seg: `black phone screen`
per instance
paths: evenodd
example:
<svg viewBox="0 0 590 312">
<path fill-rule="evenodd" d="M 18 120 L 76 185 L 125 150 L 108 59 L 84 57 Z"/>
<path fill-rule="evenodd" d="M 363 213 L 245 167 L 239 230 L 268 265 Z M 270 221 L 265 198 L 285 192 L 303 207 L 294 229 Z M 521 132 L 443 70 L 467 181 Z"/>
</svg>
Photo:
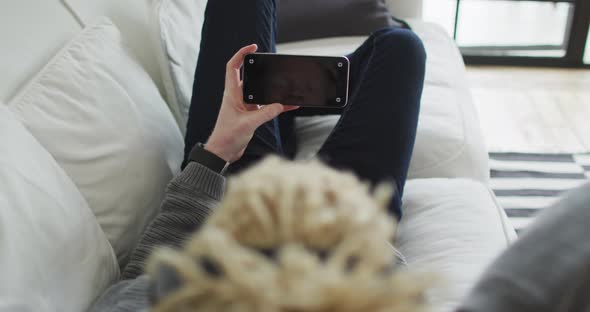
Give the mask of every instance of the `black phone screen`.
<svg viewBox="0 0 590 312">
<path fill-rule="evenodd" d="M 252 104 L 263 104 L 280 103 L 286 105 L 290 105 L 314 107 L 344 107 L 348 100 L 349 60 L 345 57 L 296 56 L 292 55 L 270 54 L 250 54 L 245 57 L 243 70 L 244 92 L 244 102 Z"/>
</svg>

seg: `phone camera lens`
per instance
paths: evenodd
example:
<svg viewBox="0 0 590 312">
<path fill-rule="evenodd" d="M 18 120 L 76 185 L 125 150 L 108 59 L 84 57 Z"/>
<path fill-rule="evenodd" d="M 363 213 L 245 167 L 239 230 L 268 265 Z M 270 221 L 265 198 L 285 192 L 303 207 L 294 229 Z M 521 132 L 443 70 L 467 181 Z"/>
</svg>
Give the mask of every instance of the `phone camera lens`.
<svg viewBox="0 0 590 312">
<path fill-rule="evenodd" d="M 249 95 L 248 98 L 249 100 L 253 100 L 254 96 L 253 95 Z"/>
<path fill-rule="evenodd" d="M 341 67 L 339 68 L 343 67 L 343 63 L 341 62 L 340 61 L 337 65 L 339 66 L 337 67 Z"/>
<path fill-rule="evenodd" d="M 250 64 L 254 64 L 254 59 L 250 59 L 249 62 Z"/>
<path fill-rule="evenodd" d="M 339 97 L 337 97 L 336 100 L 337 103 L 340 103 L 341 102 L 341 98 Z"/>
</svg>

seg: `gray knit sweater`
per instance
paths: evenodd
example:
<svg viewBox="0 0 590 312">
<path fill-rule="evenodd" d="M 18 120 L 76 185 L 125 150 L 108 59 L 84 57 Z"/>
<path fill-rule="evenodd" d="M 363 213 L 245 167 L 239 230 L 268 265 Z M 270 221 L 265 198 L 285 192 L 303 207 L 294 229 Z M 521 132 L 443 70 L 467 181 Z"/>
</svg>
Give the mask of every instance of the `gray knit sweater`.
<svg viewBox="0 0 590 312">
<path fill-rule="evenodd" d="M 143 273 L 144 265 L 154 248 L 158 246 L 180 247 L 187 238 L 200 227 L 217 204 L 222 196 L 225 189 L 225 178 L 202 165 L 193 162 L 188 165 L 181 174 L 172 180 L 168 187 L 160 212 L 148 227 L 122 273 L 122 281 L 112 286 L 95 304 L 90 311 L 97 312 L 131 312 L 144 311 L 148 310 L 152 287 L 150 279 Z"/>
<path fill-rule="evenodd" d="M 158 297 L 161 284 L 157 286 L 144 273 L 144 265 L 152 252 L 157 246 L 181 247 L 186 239 L 203 224 L 211 212 L 217 205 L 225 190 L 225 178 L 200 164 L 191 162 L 180 175 L 173 179 L 166 190 L 166 194 L 159 213 L 148 227 L 139 243 L 131 256 L 130 261 L 122 272 L 122 280 L 108 289 L 94 305 L 90 311 L 95 312 L 112 312 L 143 311 L 148 309 L 150 303 L 149 298 Z M 405 260 L 399 251 L 392 247 L 392 251 L 396 256 L 398 263 L 405 265 Z"/>
<path fill-rule="evenodd" d="M 549 208 L 528 231 L 491 266 L 458 311 L 465 312 L 495 312 L 590 311 L 590 244 L 590 183 L 569 194 L 554 206 Z M 159 214 L 147 229 L 122 274 L 123 280 L 111 287 L 95 304 L 90 311 L 95 312 L 128 312 L 149 310 L 149 299 L 157 289 L 146 275 L 142 275 L 145 262 L 153 249 L 162 245 L 179 247 L 190 234 L 199 229 L 219 201 L 225 188 L 225 178 L 197 163 L 191 163 L 170 183 Z"/>
</svg>

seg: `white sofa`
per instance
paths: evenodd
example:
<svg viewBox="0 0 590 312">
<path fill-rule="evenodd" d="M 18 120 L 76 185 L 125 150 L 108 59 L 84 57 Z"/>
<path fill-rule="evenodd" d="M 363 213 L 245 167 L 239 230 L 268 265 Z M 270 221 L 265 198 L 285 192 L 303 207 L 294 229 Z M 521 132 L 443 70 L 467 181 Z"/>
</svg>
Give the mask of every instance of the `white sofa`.
<svg viewBox="0 0 590 312">
<path fill-rule="evenodd" d="M 65 291 L 77 291 L 89 279 L 93 289 L 86 289 L 72 305 L 65 304 L 48 282 L 37 284 L 38 297 L 27 302 L 26 289 L 10 289 L 11 281 L 4 279 L 0 282 L 0 311 L 79 311 L 87 307 L 108 284 L 117 278 L 118 270 L 112 259 L 124 260 L 127 256 L 124 250 L 137 236 L 154 211 L 150 211 L 139 221 L 131 214 L 113 221 L 102 214 L 118 209 L 108 205 L 108 199 L 115 194 L 133 204 L 137 202 L 125 197 L 126 194 L 160 194 L 150 197 L 150 208 L 159 199 L 165 183 L 177 172 L 175 167 L 182 152 L 180 134 L 182 130 L 173 120 L 180 121 L 174 108 L 188 91 L 180 88 L 180 94 L 170 95 L 170 75 L 161 64 L 161 57 L 177 51 L 176 62 L 184 66 L 184 77 L 180 74 L 172 83 L 185 86 L 192 83 L 190 75 L 194 61 L 190 46 L 182 46 L 189 38 L 175 38 L 171 51 L 159 51 L 152 39 L 161 36 L 154 24 L 152 0 L 65 0 L 22 0 L 0 4 L 0 12 L 7 12 L 0 28 L 3 57 L 0 61 L 0 105 L 9 107 L 8 119 L 20 122 L 72 180 L 68 187 L 76 186 L 87 203 L 79 204 L 93 211 L 113 249 L 105 248 L 105 234 L 87 233 L 80 252 L 81 258 L 103 259 L 84 266 L 85 261 L 73 262 L 71 277 L 60 285 Z M 412 268 L 437 273 L 440 279 L 431 292 L 433 311 L 452 311 L 492 259 L 516 237 L 488 185 L 489 171 L 485 147 L 466 79 L 464 66 L 457 47 L 440 27 L 420 21 L 421 1 L 411 0 L 404 1 L 388 0 L 388 4 L 397 15 L 407 19 L 424 42 L 428 54 L 427 73 L 417 140 L 404 199 L 404 218 L 400 224 L 396 243 L 407 258 Z M 73 116 L 59 110 L 72 96 L 59 89 L 80 67 L 63 65 L 64 60 L 77 57 L 76 43 L 65 48 L 66 57 L 46 66 L 53 56 L 85 28 L 102 15 L 109 16 L 120 29 L 121 37 L 132 53 L 116 60 L 133 64 L 103 64 L 115 58 L 106 57 L 96 64 L 90 58 L 77 63 L 123 71 L 144 70 L 148 75 L 136 75 L 137 80 L 150 79 L 140 89 L 154 88 L 152 99 L 160 92 L 167 102 L 150 101 L 148 115 L 141 115 L 141 110 L 148 110 L 140 94 L 129 91 L 123 95 L 135 110 L 103 115 L 105 111 L 85 109 L 84 105 L 102 105 L 99 95 L 86 104 L 82 95 L 72 106 L 81 114 Z M 305 147 L 299 153 L 298 158 L 312 157 L 336 122 L 335 117 L 312 117 L 297 119 L 298 137 Z M 279 52 L 319 54 L 343 54 L 349 52 L 365 38 L 359 37 L 344 37 L 292 43 L 279 46 Z M 14 202 L 12 193 L 3 192 L 13 185 L 8 178 L 11 164 L 19 155 L 4 159 L 0 157 L 0 233 L 11 230 L 8 208 L 26 201 Z M 18 267 L 19 255 L 2 249 L 11 247 L 4 241 L 16 236 L 26 242 L 21 233 L 0 237 L 0 264 L 8 265 L 18 273 L 29 274 L 24 264 L 41 265 L 22 258 L 23 268 Z M 123 167 L 110 161 L 122 152 L 127 157 L 143 157 L 140 153 L 147 145 L 154 151 L 136 164 L 153 172 L 132 181 L 134 171 L 117 171 L 132 168 L 134 164 L 129 162 Z M 111 142 L 116 135 L 103 133 L 102 128 L 91 134 L 93 122 L 107 130 L 113 130 L 110 126 L 119 125 L 121 132 L 131 133 L 120 149 L 100 149 L 102 142 Z M 75 149 L 67 150 L 63 147 L 78 143 L 91 140 L 93 147 L 78 155 Z M 117 82 L 117 92 L 137 88 L 135 79 Z M 44 84 L 56 66 L 60 69 L 59 83 Z M 143 117 L 135 123 L 116 119 L 122 114 Z M 83 117 L 86 136 L 81 136 L 73 125 Z M 119 41 L 118 33 L 103 22 L 105 33 Z M 49 266 L 32 272 L 48 271 L 59 277 L 56 267 Z M 56 90 L 65 93 L 60 100 L 50 101 Z M 87 178 L 98 173 L 105 178 L 105 183 Z M 133 135 L 142 136 L 142 146 L 135 146 Z M 96 235 L 96 248 L 88 248 L 91 236 Z M 78 220 L 61 218 L 62 224 Z M 65 179 L 64 173 L 58 172 L 59 181 Z M 118 228 L 117 234 L 104 224 Z M 167 135 L 155 135 L 152 128 Z M 124 76 L 114 73 L 118 80 L 124 80 Z M 34 90 L 37 101 L 30 100 Z M 68 248 L 78 240 L 72 239 Z M 201 11 L 203 2 L 196 5 Z M 100 119 L 91 114 L 102 114 Z"/>
</svg>

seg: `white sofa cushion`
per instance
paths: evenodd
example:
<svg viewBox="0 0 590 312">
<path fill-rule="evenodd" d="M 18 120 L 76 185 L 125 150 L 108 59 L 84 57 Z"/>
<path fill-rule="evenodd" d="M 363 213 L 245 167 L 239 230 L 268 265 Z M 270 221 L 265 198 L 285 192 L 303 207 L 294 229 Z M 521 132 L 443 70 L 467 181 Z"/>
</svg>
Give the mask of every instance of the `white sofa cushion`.
<svg viewBox="0 0 590 312">
<path fill-rule="evenodd" d="M 85 27 L 96 23 L 101 17 L 105 16 L 112 20 L 119 29 L 129 49 L 138 60 L 141 65 L 155 82 L 158 87 L 161 88 L 161 83 L 160 75 L 155 53 L 150 44 L 151 36 L 150 32 L 151 28 L 149 22 L 149 0 L 58 0 L 65 3 L 70 8 L 72 15 L 76 17 Z"/>
<path fill-rule="evenodd" d="M 386 4 L 391 12 L 397 17 L 405 19 L 411 18 L 418 19 L 422 17 L 423 0 L 385 0 Z"/>
<path fill-rule="evenodd" d="M 88 27 L 62 50 L 9 105 L 11 109 L 37 139 L 55 158 L 75 183 L 93 211 L 114 248 L 120 263 L 124 264 L 130 251 L 135 245 L 147 224 L 158 211 L 167 183 L 179 170 L 183 155 L 183 139 L 171 114 L 153 82 L 137 62 L 129 56 L 118 30 L 106 17 L 95 25 Z"/>
<path fill-rule="evenodd" d="M 192 94 L 194 76 L 200 47 L 200 41 L 206 1 L 182 0 L 153 0 L 150 23 L 154 29 L 151 33 L 154 35 L 153 41 L 156 45 L 155 51 L 157 55 L 167 100 L 171 110 L 177 121 L 182 132 L 185 133 Z"/>
<path fill-rule="evenodd" d="M 419 179 L 408 182 L 405 189 L 403 210 L 404 215 L 399 225 L 396 245 L 405 256 L 411 268 L 436 274 L 440 279 L 430 294 L 433 312 L 452 311 L 472 287 L 485 269 L 516 237 L 516 233 L 508 221 L 503 209 L 498 205 L 491 190 L 479 182 L 463 179 Z"/>
<path fill-rule="evenodd" d="M 0 1 L 0 18 L 2 27 L 0 27 L 0 41 L 2 47 L 0 51 L 0 101 L 8 102 L 21 86 L 41 69 L 62 46 L 81 30 L 81 27 L 60 1 L 19 0 L 17 1 Z"/>
<path fill-rule="evenodd" d="M 424 42 L 428 56 L 425 86 L 421 106 L 421 112 L 414 153 L 409 172 L 409 179 L 438 177 L 449 178 L 456 177 L 471 178 L 487 183 L 489 176 L 487 153 L 479 125 L 478 118 L 465 77 L 465 70 L 459 51 L 449 36 L 438 26 L 411 20 L 412 27 Z M 298 158 L 308 158 L 313 156 L 321 146 L 338 120 L 336 116 L 323 116 L 319 117 L 301 117 L 296 121 L 299 144 L 302 148 L 298 151 Z M 340 37 L 291 43 L 279 45 L 278 51 L 282 53 L 328 55 L 343 55 L 351 52 L 364 41 L 366 37 Z"/>
<path fill-rule="evenodd" d="M 119 268 L 112 249 L 85 200 L 68 177 L 51 156 L 31 135 L 6 107 L 0 103 L 0 289 L 0 311 L 71 312 L 85 311 L 88 307 L 112 281 L 118 278 Z"/>
</svg>

